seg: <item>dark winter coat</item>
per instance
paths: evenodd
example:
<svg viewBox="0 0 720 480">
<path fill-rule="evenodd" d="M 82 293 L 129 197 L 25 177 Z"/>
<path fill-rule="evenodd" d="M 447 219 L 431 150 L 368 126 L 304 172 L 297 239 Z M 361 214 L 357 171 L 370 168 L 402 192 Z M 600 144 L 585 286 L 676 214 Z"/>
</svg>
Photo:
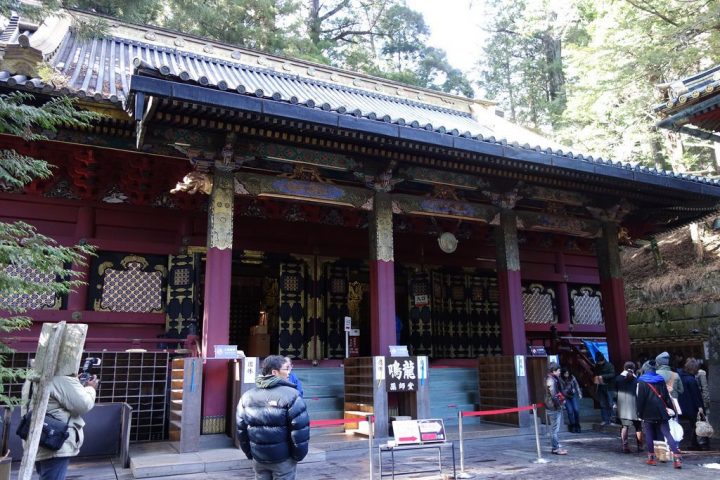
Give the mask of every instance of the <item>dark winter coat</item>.
<svg viewBox="0 0 720 480">
<path fill-rule="evenodd" d="M 595 376 L 601 376 L 603 380 L 603 384 L 598 385 L 598 390 L 607 389 L 612 389 L 612 383 L 615 377 L 615 369 L 612 363 L 605 361 L 602 365 L 598 363 L 594 365 L 593 370 Z"/>
<path fill-rule="evenodd" d="M 564 402 L 564 396 L 559 378 L 552 374 L 547 374 L 545 381 L 545 394 L 544 403 L 547 410 L 554 411 L 561 410 Z"/>
<path fill-rule="evenodd" d="M 617 415 L 620 419 L 631 420 L 638 420 L 636 399 L 637 391 L 637 378 L 633 375 L 629 373 L 625 375 L 618 375 L 615 379 L 615 386 L 617 390 Z"/>
<path fill-rule="evenodd" d="M 677 372 L 683 385 L 683 393 L 680 394 L 678 400 L 683 416 L 694 419 L 696 418 L 699 408 L 703 408 L 703 401 L 701 391 L 697 381 L 695 377 L 679 368 Z"/>
<path fill-rule="evenodd" d="M 637 407 L 637 415 L 642 420 L 656 423 L 668 421 L 670 417 L 666 408 L 672 408 L 672 405 L 669 393 L 663 377 L 653 372 L 648 372 L 638 378 L 637 389 L 637 397 L 636 401 Z M 660 396 L 660 397 L 651 389 L 649 385 L 653 386 Z"/>
<path fill-rule="evenodd" d="M 245 393 L 238 404 L 236 413 L 237 429 L 241 448 L 248 458 L 261 463 L 279 463 L 290 458 L 299 462 L 307 455 L 309 442 L 309 417 L 306 410 L 306 405 L 293 384 L 285 380 L 270 375 L 258 377 L 255 388 Z"/>
</svg>

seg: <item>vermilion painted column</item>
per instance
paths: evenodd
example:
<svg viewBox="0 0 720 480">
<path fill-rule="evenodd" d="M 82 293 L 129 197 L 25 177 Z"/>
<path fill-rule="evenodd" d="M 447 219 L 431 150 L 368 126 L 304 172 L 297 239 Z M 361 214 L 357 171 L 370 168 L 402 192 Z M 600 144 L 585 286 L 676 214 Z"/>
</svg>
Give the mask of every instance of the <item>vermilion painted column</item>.
<svg viewBox="0 0 720 480">
<path fill-rule="evenodd" d="M 516 214 L 508 209 L 500 212 L 500 220 L 496 231 L 497 269 L 500 300 L 501 330 L 501 338 L 503 355 L 513 356 L 517 374 L 520 361 L 525 372 L 525 355 L 527 350 L 524 317 L 521 277 Z M 527 375 L 515 375 L 517 406 L 525 406 L 530 404 Z M 521 411 L 518 415 L 520 427 L 528 427 L 531 423 L 531 416 Z"/>
<path fill-rule="evenodd" d="M 77 279 L 86 283 L 75 288 L 68 294 L 68 301 L 67 310 L 71 312 L 80 312 L 88 309 L 87 304 L 88 287 L 90 268 L 90 258 L 86 258 L 86 265 L 73 264 L 72 269 L 81 274 Z M 75 240 L 79 243 L 85 242 L 94 236 L 94 225 L 95 217 L 93 208 L 85 206 L 78 209 L 75 231 Z"/>
<path fill-rule="evenodd" d="M 524 318 L 519 252 L 517 235 L 516 216 L 513 211 L 501 211 L 500 216 L 500 222 L 496 231 L 497 269 L 500 298 L 501 333 L 502 350 L 504 355 L 524 355 L 527 351 Z"/>
<path fill-rule="evenodd" d="M 622 274 L 618 243 L 618 224 L 609 222 L 604 222 L 602 230 L 602 237 L 597 241 L 598 263 L 600 278 L 600 288 L 602 295 L 602 303 L 610 361 L 620 370 L 624 362 L 630 360 L 630 340 L 628 330 Z"/>
<path fill-rule="evenodd" d="M 566 329 L 571 323 L 570 305 L 569 298 L 568 284 L 564 281 L 557 284 L 558 323 L 565 326 Z M 561 274 L 566 281 L 568 277 L 566 272 L 564 255 L 561 251 L 556 254 L 556 265 L 557 273 Z"/>
<path fill-rule="evenodd" d="M 224 433 L 226 416 L 228 365 L 227 359 L 214 359 L 214 346 L 229 344 L 229 326 L 232 264 L 233 218 L 234 195 L 233 174 L 229 171 L 225 171 L 216 165 L 213 181 L 213 188 L 209 200 L 207 253 L 205 275 L 204 310 L 202 332 L 202 349 L 205 362 L 203 379 L 202 434 Z"/>
<path fill-rule="evenodd" d="M 392 203 L 389 194 L 384 192 L 375 192 L 369 228 L 370 234 L 370 260 L 369 264 L 370 276 L 371 316 L 371 355 L 389 355 L 388 346 L 396 344 L 395 309 L 395 290 Z"/>
</svg>

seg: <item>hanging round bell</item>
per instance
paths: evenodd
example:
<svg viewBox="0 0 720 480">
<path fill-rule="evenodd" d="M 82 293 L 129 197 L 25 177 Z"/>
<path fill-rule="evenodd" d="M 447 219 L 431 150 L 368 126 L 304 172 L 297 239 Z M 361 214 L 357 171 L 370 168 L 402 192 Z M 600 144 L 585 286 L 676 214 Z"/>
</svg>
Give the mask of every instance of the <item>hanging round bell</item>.
<svg viewBox="0 0 720 480">
<path fill-rule="evenodd" d="M 454 234 L 447 232 L 443 232 L 438 238 L 438 244 L 441 250 L 446 253 L 452 253 L 457 249 L 458 241 Z"/>
</svg>

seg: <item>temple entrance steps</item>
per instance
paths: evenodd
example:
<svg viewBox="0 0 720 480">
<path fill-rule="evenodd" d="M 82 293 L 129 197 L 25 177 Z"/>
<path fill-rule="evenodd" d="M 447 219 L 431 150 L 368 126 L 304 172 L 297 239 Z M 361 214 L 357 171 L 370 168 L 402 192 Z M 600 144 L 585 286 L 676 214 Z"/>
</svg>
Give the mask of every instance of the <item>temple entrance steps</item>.
<svg viewBox="0 0 720 480">
<path fill-rule="evenodd" d="M 292 372 L 302 381 L 304 393 L 304 399 L 311 420 L 332 419 L 343 419 L 344 399 L 344 369 L 336 367 L 327 368 L 319 367 L 295 367 Z M 343 431 L 342 427 L 336 428 L 324 428 L 317 431 L 317 434 Z"/>
<path fill-rule="evenodd" d="M 475 411 L 479 402 L 478 373 L 477 368 L 441 367 L 430 367 L 430 409 L 432 418 L 443 418 L 445 425 L 458 425 L 458 411 Z M 470 417 L 463 420 L 463 425 L 478 425 L 480 421 L 479 417 Z"/>
</svg>

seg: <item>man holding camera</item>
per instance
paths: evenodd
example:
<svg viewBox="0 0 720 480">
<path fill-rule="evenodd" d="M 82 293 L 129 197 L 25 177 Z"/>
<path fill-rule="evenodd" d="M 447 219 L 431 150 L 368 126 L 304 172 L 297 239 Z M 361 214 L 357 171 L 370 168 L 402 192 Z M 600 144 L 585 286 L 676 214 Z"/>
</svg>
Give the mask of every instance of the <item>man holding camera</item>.
<svg viewBox="0 0 720 480">
<path fill-rule="evenodd" d="M 35 467 L 40 480 L 65 480 L 70 458 L 78 454 L 83 442 L 83 429 L 85 422 L 81 416 L 91 410 L 94 405 L 99 381 L 96 376 L 85 377 L 81 383 L 76 371 L 63 374 L 57 373 L 48 385 L 50 392 L 47 408 L 47 415 L 66 424 L 68 429 L 68 437 L 58 450 L 51 450 L 47 448 L 39 447 L 36 458 Z M 31 399 L 33 387 L 31 381 L 25 381 L 22 392 L 22 415 L 26 414 Z"/>
</svg>

